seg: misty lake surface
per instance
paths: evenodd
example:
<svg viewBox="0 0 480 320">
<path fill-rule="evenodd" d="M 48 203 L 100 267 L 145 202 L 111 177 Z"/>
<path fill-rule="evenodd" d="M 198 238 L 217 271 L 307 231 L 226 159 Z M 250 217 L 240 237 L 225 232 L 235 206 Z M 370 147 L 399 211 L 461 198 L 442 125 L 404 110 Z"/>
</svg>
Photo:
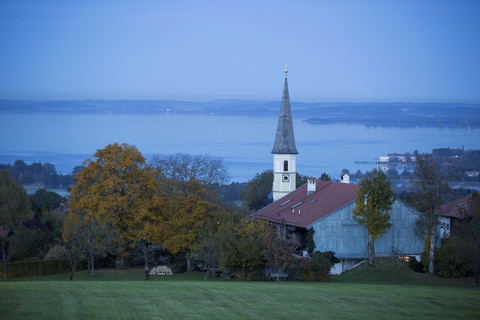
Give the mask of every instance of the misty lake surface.
<svg viewBox="0 0 480 320">
<path fill-rule="evenodd" d="M 84 159 L 92 157 L 96 150 L 114 142 L 134 144 L 148 160 L 155 154 L 167 155 L 176 153 L 205 154 L 222 157 L 233 181 L 243 182 L 252 178 L 257 173 L 272 168 L 273 157 L 270 152 L 273 146 L 277 123 L 277 117 L 241 117 L 185 115 L 77 114 L 52 115 L 46 114 L 17 115 L 3 113 L 0 117 L 0 163 L 11 163 L 20 158 L 28 163 L 41 161 L 53 163 L 57 170 L 65 174 L 70 173 L 74 166 L 80 165 Z M 346 168 L 353 172 L 359 169 L 363 172 L 373 169 L 378 158 L 389 153 L 420 152 L 429 152 L 433 149 L 443 147 L 473 149 L 480 149 L 480 129 L 408 128 L 386 128 L 349 124 L 313 125 L 304 122 L 300 119 L 294 119 L 295 137 L 298 151 L 297 162 L 297 171 L 305 175 L 318 177 L 324 172 L 338 179 L 342 169 Z"/>
</svg>

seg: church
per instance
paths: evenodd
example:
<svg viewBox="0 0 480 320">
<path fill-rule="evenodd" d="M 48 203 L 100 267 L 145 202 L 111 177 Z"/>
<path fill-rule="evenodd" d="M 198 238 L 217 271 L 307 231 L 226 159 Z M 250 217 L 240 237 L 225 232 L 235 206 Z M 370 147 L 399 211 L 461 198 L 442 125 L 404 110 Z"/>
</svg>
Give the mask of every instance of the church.
<svg viewBox="0 0 480 320">
<path fill-rule="evenodd" d="M 307 184 L 296 188 L 296 162 L 298 153 L 295 142 L 287 78 L 287 70 L 285 70 L 285 79 L 281 105 L 274 145 L 272 150 L 273 158 L 273 203 L 252 214 L 254 218 L 271 222 L 277 225 L 280 234 L 291 237 L 298 242 L 301 247 L 305 248 L 305 237 L 307 230 L 314 229 L 313 238 L 315 245 L 315 251 L 333 251 L 335 255 L 341 262 L 334 266 L 331 273 L 339 273 L 348 270 L 368 258 L 367 245 L 368 241 L 367 230 L 353 219 L 353 211 L 355 204 L 356 192 L 360 186 L 348 183 L 348 177 L 340 182 L 323 181 L 315 178 L 309 178 Z M 393 252 L 406 256 L 419 256 L 423 250 L 423 242 L 420 236 L 415 233 L 415 223 L 419 218 L 419 212 L 400 200 L 395 200 L 391 212 L 391 227 L 386 234 L 375 242 L 376 257 L 392 256 Z"/>
</svg>

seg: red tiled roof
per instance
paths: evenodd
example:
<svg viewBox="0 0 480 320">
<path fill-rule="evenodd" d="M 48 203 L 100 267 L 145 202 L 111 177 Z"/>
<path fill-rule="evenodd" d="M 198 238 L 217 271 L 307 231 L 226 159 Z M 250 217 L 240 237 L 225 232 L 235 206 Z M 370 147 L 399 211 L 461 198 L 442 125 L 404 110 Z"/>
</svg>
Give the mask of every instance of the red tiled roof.
<svg viewBox="0 0 480 320">
<path fill-rule="evenodd" d="M 451 217 L 452 218 L 463 219 L 463 217 L 460 211 L 462 209 L 466 211 L 467 215 L 470 210 L 469 203 L 468 203 L 471 198 L 472 194 L 467 196 L 448 203 L 441 206 L 439 210 L 441 216 Z"/>
<path fill-rule="evenodd" d="M 307 183 L 294 191 L 266 207 L 254 213 L 252 216 L 258 219 L 266 220 L 305 228 L 322 218 L 335 211 L 354 201 L 356 197 L 356 192 L 359 188 L 358 185 L 335 182 L 329 182 L 316 179 L 316 191 L 307 196 Z"/>
</svg>

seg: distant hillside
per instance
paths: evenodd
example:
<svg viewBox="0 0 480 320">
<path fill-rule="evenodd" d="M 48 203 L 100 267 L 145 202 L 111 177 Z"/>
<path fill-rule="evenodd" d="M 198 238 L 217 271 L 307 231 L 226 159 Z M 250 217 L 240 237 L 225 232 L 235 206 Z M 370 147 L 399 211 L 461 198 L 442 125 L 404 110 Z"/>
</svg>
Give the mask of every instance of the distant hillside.
<svg viewBox="0 0 480 320">
<path fill-rule="evenodd" d="M 391 103 L 356 103 L 342 102 L 328 103 L 324 102 L 314 103 L 299 102 L 291 101 L 293 117 L 301 119 L 311 124 L 328 124 L 347 123 L 362 124 L 367 126 L 398 127 L 407 127 L 430 126 L 452 128 L 480 127 L 480 103 L 467 104 L 463 103 L 405 103 L 401 102 Z M 277 117 L 280 106 L 280 101 L 239 100 L 219 100 L 204 102 L 165 100 L 65 100 L 45 101 L 23 100 L 0 100 L 0 113 L 28 114 L 51 113 L 60 114 L 64 113 L 111 114 L 180 114 L 234 116 Z"/>
</svg>

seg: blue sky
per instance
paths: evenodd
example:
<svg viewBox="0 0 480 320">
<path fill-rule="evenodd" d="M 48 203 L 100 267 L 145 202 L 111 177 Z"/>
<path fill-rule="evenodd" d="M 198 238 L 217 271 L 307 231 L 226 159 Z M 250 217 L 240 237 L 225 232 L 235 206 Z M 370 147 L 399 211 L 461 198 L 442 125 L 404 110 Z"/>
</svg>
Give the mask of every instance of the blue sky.
<svg viewBox="0 0 480 320">
<path fill-rule="evenodd" d="M 2 0 L 0 4 L 0 99 L 177 99 L 181 100 L 246 99 L 279 100 L 282 92 L 284 64 L 288 64 L 290 93 L 292 101 L 425 101 L 480 102 L 480 1 L 444 0 L 300 1 L 63 1 L 46 0 L 42 1 Z"/>
</svg>

